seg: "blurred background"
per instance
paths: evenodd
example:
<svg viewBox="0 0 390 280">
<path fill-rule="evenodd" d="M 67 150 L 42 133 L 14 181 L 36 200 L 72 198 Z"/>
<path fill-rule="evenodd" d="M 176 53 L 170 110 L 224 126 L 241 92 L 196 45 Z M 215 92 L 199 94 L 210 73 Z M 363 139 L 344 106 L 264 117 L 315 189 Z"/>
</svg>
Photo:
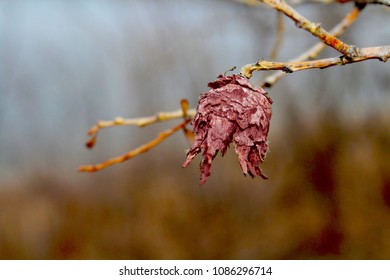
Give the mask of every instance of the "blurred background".
<svg viewBox="0 0 390 280">
<path fill-rule="evenodd" d="M 118 117 L 138 117 L 179 109 L 179 100 L 186 97 L 194 108 L 201 92 L 207 91 L 207 83 L 230 68 L 269 58 L 275 40 L 276 12 L 264 6 L 251 7 L 229 0 L 165 1 L 130 1 L 0 0 L 0 259 L 390 259 L 390 94 L 390 64 L 372 61 L 341 67 L 299 72 L 287 76 L 268 91 L 274 101 L 270 135 L 270 151 L 262 168 L 270 179 L 244 177 L 233 150 L 214 160 L 211 176 L 205 186 L 199 187 L 198 159 L 186 169 L 181 168 L 189 143 L 179 132 L 149 152 L 124 163 L 93 174 L 77 173 L 79 165 L 99 162 L 127 151 L 154 138 L 159 132 L 177 124 L 179 120 L 156 124 L 147 128 L 127 127 L 110 128 L 101 132 L 95 150 L 89 151 L 85 148 L 86 132 L 96 121 Z M 390 44 L 390 9 L 369 5 L 351 28 L 342 37 L 346 42 L 363 47 Z M 296 7 L 303 15 L 329 29 L 341 20 L 353 4 L 337 5 L 304 4 Z M 297 28 L 286 18 L 284 40 L 278 60 L 289 60 L 318 41 L 313 36 Z M 257 73 L 252 79 L 253 84 L 260 85 L 267 73 Z M 334 50 L 326 50 L 322 57 L 338 56 Z"/>
</svg>

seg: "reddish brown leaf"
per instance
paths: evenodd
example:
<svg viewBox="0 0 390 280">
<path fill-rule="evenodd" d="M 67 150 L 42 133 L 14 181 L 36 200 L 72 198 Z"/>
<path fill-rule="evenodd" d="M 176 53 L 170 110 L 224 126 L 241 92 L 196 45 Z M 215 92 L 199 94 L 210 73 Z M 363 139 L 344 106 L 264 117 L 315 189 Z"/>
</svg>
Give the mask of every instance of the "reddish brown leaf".
<svg viewBox="0 0 390 280">
<path fill-rule="evenodd" d="M 187 158 L 182 167 L 186 167 L 198 153 L 203 152 L 203 157 L 200 168 L 201 172 L 201 178 L 200 183 L 204 184 L 210 175 L 211 163 L 213 159 L 219 151 L 224 155 L 231 142 L 234 142 L 236 151 L 240 165 L 244 173 L 253 177 L 258 176 L 266 178 L 259 166 L 264 160 L 268 147 L 267 138 L 272 111 L 271 108 L 272 100 L 263 89 L 257 89 L 252 86 L 247 78 L 237 75 L 226 76 L 221 74 L 217 80 L 208 84 L 210 90 L 201 95 L 197 109 L 197 112 L 192 123 L 195 134 L 195 139 L 187 155 Z"/>
</svg>

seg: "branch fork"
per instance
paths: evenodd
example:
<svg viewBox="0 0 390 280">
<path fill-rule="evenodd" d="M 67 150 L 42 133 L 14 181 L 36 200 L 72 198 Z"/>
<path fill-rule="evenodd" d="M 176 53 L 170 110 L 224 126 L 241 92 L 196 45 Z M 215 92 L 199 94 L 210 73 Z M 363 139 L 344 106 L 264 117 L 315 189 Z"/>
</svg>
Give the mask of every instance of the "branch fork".
<svg viewBox="0 0 390 280">
<path fill-rule="evenodd" d="M 86 142 L 86 146 L 91 149 L 95 146 L 98 133 L 101 129 L 114 126 L 134 125 L 142 127 L 162 121 L 166 121 L 171 119 L 182 118 L 185 120 L 177 125 L 167 130 L 160 133 L 156 138 L 145 144 L 140 146 L 135 149 L 117 157 L 110 159 L 98 164 L 92 165 L 84 165 L 79 167 L 79 171 L 84 172 L 93 172 L 98 171 L 112 165 L 120 163 L 128 160 L 143 153 L 148 151 L 178 131 L 183 129 L 184 135 L 190 140 L 194 139 L 192 131 L 188 130 L 186 126 L 188 125 L 195 114 L 194 110 L 188 108 L 188 101 L 184 99 L 181 102 L 181 109 L 171 112 L 161 112 L 153 116 L 141 118 L 129 119 L 125 119 L 118 117 L 112 121 L 101 121 L 92 127 L 88 132 L 90 139 Z"/>
</svg>

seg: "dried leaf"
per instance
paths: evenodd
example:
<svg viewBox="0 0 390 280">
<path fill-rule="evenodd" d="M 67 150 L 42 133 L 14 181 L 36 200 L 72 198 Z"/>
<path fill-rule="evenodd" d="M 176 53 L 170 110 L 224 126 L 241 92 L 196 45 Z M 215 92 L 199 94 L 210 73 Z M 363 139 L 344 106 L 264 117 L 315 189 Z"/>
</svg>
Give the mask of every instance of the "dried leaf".
<svg viewBox="0 0 390 280">
<path fill-rule="evenodd" d="M 192 161 L 197 154 L 203 151 L 203 157 L 200 168 L 201 172 L 201 177 L 200 184 L 204 184 L 210 175 L 211 163 L 219 151 L 224 155 L 231 142 L 234 142 L 236 151 L 240 165 L 244 173 L 253 177 L 257 175 L 267 179 L 258 165 L 264 160 L 268 147 L 267 138 L 272 112 L 271 108 L 272 100 L 262 88 L 257 89 L 252 86 L 247 78 L 239 75 L 232 75 L 230 76 L 220 75 L 217 80 L 208 84 L 210 90 L 201 95 L 195 116 L 192 123 L 195 134 L 195 139 L 187 155 L 187 158 L 183 165 L 184 168 Z"/>
</svg>

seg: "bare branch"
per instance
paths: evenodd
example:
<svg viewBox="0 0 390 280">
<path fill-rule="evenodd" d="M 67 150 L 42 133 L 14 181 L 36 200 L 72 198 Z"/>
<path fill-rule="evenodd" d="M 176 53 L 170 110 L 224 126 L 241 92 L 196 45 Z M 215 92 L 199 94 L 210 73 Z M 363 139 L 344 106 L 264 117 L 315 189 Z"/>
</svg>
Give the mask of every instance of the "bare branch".
<svg viewBox="0 0 390 280">
<path fill-rule="evenodd" d="M 116 157 L 95 165 L 85 165 L 79 167 L 79 171 L 84 172 L 93 172 L 98 171 L 112 165 L 120 163 L 130 159 L 142 153 L 146 152 L 154 147 L 173 134 L 179 130 L 184 128 L 190 121 L 190 119 L 186 119 L 185 121 L 174 127 L 168 130 L 161 132 L 158 137 L 147 143 L 131 151 L 120 156 Z"/>
<path fill-rule="evenodd" d="M 339 1 L 335 0 L 287 0 L 286 2 L 291 5 L 298 5 L 306 3 L 312 3 L 329 4 L 336 3 Z"/>
<path fill-rule="evenodd" d="M 139 118 L 125 119 L 121 117 L 117 117 L 116 119 L 109 121 L 100 121 L 91 128 L 88 132 L 90 139 L 86 143 L 87 148 L 92 148 L 95 146 L 98 133 L 101 129 L 114 126 L 120 126 L 133 125 L 137 126 L 142 127 L 159 122 L 164 121 L 180 118 L 187 118 L 187 116 L 192 118 L 195 115 L 196 111 L 195 109 L 188 109 L 188 107 L 185 111 L 182 104 L 182 108 L 175 111 L 167 112 L 160 112 L 152 116 L 144 117 Z M 186 102 L 182 100 L 181 103 Z"/>
<path fill-rule="evenodd" d="M 242 67 L 241 74 L 247 77 L 251 76 L 253 71 L 267 70 L 281 70 L 288 73 L 316 68 L 321 69 L 339 65 L 344 65 L 359 62 L 366 60 L 373 59 L 377 59 L 381 61 L 386 62 L 389 57 L 390 59 L 390 45 L 388 46 L 371 47 L 365 48 L 361 48 L 359 56 L 353 58 L 349 58 L 345 56 L 330 58 L 308 61 L 298 62 L 300 61 L 285 62 L 281 62 L 259 61 L 254 64 L 250 64 Z"/>
<path fill-rule="evenodd" d="M 153 116 L 133 119 L 124 119 L 119 117 L 112 121 L 101 121 L 91 128 L 88 133 L 91 137 L 89 141 L 85 144 L 88 148 L 92 148 L 96 142 L 97 134 L 100 129 L 113 126 L 132 125 L 143 127 L 157 122 L 169 120 L 177 118 L 182 118 L 185 120 L 178 125 L 170 129 L 160 133 L 157 138 L 123 155 L 116 157 L 95 165 L 86 165 L 78 167 L 80 172 L 94 172 L 115 164 L 123 162 L 149 150 L 157 145 L 180 129 L 183 129 L 184 134 L 190 141 L 193 137 L 193 133 L 186 128 L 187 125 L 195 115 L 195 109 L 189 109 L 188 101 L 186 99 L 182 99 L 180 103 L 181 105 L 181 109 L 171 112 L 160 112 Z"/>
<path fill-rule="evenodd" d="M 342 21 L 333 28 L 330 32 L 333 35 L 337 37 L 341 35 L 347 28 L 353 24 L 361 13 L 361 9 L 355 7 L 344 17 Z M 303 61 L 316 58 L 325 48 L 327 46 L 321 42 L 319 42 L 306 51 L 300 55 L 289 61 Z M 271 87 L 280 79 L 288 73 L 284 72 L 277 72 L 265 78 L 265 80 L 262 87 Z"/>
<path fill-rule="evenodd" d="M 353 58 L 359 55 L 359 49 L 356 47 L 345 43 L 322 28 L 319 23 L 314 23 L 310 21 L 306 18 L 300 14 L 283 0 L 258 0 L 272 7 L 278 11 L 283 13 L 294 21 L 297 27 L 304 29 L 321 40 L 327 45 L 335 49 L 345 56 L 351 58 Z"/>
</svg>

